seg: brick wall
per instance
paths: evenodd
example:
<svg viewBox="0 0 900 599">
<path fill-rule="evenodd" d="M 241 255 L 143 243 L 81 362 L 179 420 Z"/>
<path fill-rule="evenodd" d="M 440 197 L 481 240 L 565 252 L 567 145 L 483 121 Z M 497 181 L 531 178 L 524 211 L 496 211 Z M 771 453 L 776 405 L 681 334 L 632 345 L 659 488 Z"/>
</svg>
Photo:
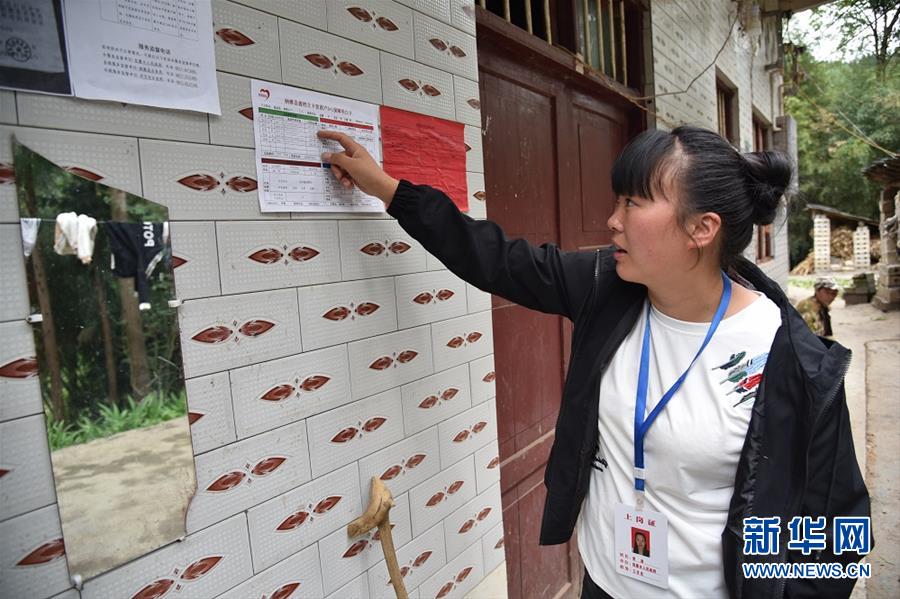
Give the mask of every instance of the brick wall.
<svg viewBox="0 0 900 599">
<path fill-rule="evenodd" d="M 468 568 L 448 597 L 461 597 L 504 559 L 495 419 L 490 297 L 456 278 L 387 217 L 260 213 L 256 192 L 201 193 L 176 182 L 191 171 L 255 177 L 252 123 L 237 111 L 251 106 L 249 78 L 259 78 L 464 122 L 471 215 L 484 217 L 484 203 L 473 196 L 484 188 L 479 113 L 465 101 L 478 95 L 474 20 L 465 0 L 238 0 L 213 0 L 215 27 L 235 27 L 255 42 L 239 48 L 215 39 L 222 116 L 0 91 L 0 162 L 11 163 L 10 135 L 62 166 L 78 165 L 102 176 L 102 182 L 168 206 L 174 255 L 187 261 L 175 271 L 188 404 L 207 414 L 192 427 L 198 490 L 187 516 L 187 537 L 87 581 L 80 593 L 72 587 L 64 558 L 28 568 L 14 566 L 30 550 L 62 537 L 37 381 L 0 378 L 0 462 L 16 468 L 0 481 L 0 597 L 124 598 L 208 556 L 224 556 L 204 577 L 185 584 L 180 596 L 241 598 L 271 593 L 296 580 L 304 597 L 392 596 L 379 543 L 368 534 L 363 545 L 347 538 L 344 526 L 367 505 L 370 479 L 399 464 L 404 473 L 388 482 L 398 502 L 392 514 L 400 564 L 412 566 L 405 580 L 412 596 L 430 597 Z M 24 323 L 28 302 L 14 185 L 0 185 L 0 339 L 0 364 L 35 354 L 31 326 Z M 263 345 L 203 346 L 190 338 L 218 318 L 242 320 L 253 317 L 279 323 Z M 296 456 L 262 483 L 215 496 L 202 492 L 220 473 L 272 452 Z M 270 269 L 244 258 L 251 249 L 285 239 L 304 239 L 321 251 L 311 265 Z M 270 405 L 254 398 L 283 379 L 326 370 L 334 376 L 310 401 Z M 364 74 L 351 78 L 322 71 L 301 57 L 314 51 L 354 62 Z M 286 535 L 274 529 L 301 506 L 314 505 L 340 496 L 337 504 Z M 335 322 L 320 317 L 332 306 L 366 300 L 381 307 L 365 318 Z M 401 255 L 375 259 L 358 250 L 371 239 L 405 240 L 412 248 Z M 346 9 L 357 4 L 391 19 L 399 28 L 392 33 L 355 20 Z M 345 444 L 331 442 L 336 433 L 375 418 L 386 419 L 376 430 Z M 430 83 L 442 92 L 438 98 L 410 94 L 396 82 L 404 76 Z M 369 363 L 405 350 L 414 350 L 417 356 L 396 368 L 372 370 Z M 427 39 L 445 39 L 465 50 L 463 59 L 436 51 Z M 422 291 L 452 290 L 449 300 L 422 304 L 411 301 Z M 451 349 L 448 340 L 478 331 L 482 338 Z M 442 399 L 435 405 L 422 401 L 435 394 Z"/>
<path fill-rule="evenodd" d="M 773 126 L 780 114 L 781 75 L 767 73 L 766 64 L 772 63 L 777 55 L 777 38 L 772 28 L 778 24 L 770 22 L 749 27 L 749 34 L 740 30 L 741 21 L 735 22 L 731 36 L 717 59 L 716 54 L 729 34 L 729 27 L 734 19 L 737 4 L 729 0 L 657 0 L 651 3 L 652 52 L 654 88 L 651 92 L 657 94 L 685 90 L 693 78 L 715 60 L 714 65 L 701 75 L 686 93 L 657 97 L 655 109 L 665 120 L 677 124 L 691 124 L 717 130 L 716 81 L 717 70 L 723 79 L 736 88 L 738 146 L 745 152 L 753 150 L 753 112 L 767 125 Z M 784 287 L 787 283 L 789 264 L 786 212 L 781 209 L 774 225 L 774 258 L 759 265 L 765 273 Z M 756 233 L 744 254 L 751 260 L 756 260 Z M 656 125 L 661 128 L 670 128 L 660 119 Z"/>
</svg>

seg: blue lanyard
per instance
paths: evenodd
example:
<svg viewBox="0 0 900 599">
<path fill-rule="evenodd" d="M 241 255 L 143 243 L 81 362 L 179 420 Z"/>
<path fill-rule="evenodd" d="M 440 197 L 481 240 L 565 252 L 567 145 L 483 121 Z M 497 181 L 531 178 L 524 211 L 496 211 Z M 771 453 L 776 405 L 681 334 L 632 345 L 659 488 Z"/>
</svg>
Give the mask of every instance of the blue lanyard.
<svg viewBox="0 0 900 599">
<path fill-rule="evenodd" d="M 634 419 L 634 462 L 635 490 L 643 492 L 645 487 L 644 464 L 644 438 L 652 424 L 683 383 L 690 370 L 712 338 L 726 311 L 731 297 L 732 287 L 730 279 L 722 271 L 723 289 L 720 301 L 704 340 L 692 361 L 684 372 L 664 395 L 648 416 L 644 419 L 648 389 L 650 346 L 650 305 L 648 301 L 646 322 L 641 353 Z"/>
</svg>

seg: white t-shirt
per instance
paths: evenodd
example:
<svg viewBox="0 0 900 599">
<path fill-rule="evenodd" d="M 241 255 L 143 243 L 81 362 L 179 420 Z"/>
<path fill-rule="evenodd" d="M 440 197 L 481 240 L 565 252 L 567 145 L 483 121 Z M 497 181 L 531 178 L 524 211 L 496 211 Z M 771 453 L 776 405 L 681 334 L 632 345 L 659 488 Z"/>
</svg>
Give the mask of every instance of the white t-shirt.
<svg viewBox="0 0 900 599">
<path fill-rule="evenodd" d="M 778 307 L 763 295 L 739 312 L 723 320 L 683 384 L 651 426 L 645 438 L 646 509 L 663 513 L 668 519 L 669 589 L 665 590 L 618 574 L 615 567 L 614 532 L 614 504 L 635 505 L 633 466 L 634 411 L 640 354 L 647 313 L 646 308 L 603 374 L 599 399 L 599 452 L 592 471 L 588 494 L 582 506 L 578 527 L 578 544 L 583 562 L 593 581 L 615 598 L 698 597 L 726 597 L 720 536 L 725 526 L 737 468 L 761 374 L 781 319 Z M 678 321 L 651 308 L 651 347 L 647 415 L 691 362 L 705 337 L 709 324 Z"/>
</svg>

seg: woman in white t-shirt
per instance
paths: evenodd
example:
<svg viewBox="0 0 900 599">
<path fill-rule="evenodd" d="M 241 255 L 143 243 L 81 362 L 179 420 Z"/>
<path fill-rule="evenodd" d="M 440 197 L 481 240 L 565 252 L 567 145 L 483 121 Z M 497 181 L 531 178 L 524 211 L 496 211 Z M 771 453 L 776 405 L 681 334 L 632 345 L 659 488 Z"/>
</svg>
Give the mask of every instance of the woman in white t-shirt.
<svg viewBox="0 0 900 599">
<path fill-rule="evenodd" d="M 869 516 L 869 501 L 854 454 L 842 381 L 850 356 L 846 349 L 812 336 L 779 287 L 742 256 L 757 226 L 772 223 L 792 175 L 786 156 L 771 152 L 742 154 L 717 134 L 692 126 L 670 131 L 643 131 L 624 148 L 611 173 L 617 204 L 608 221 L 614 247 L 593 252 L 564 252 L 552 245 L 532 246 L 522 240 L 508 240 L 495 223 L 467 218 L 441 191 L 388 177 L 361 146 L 344 134 L 320 132 L 320 137 L 340 142 L 345 151 L 322 155 L 340 181 L 382 199 L 403 228 L 458 276 L 482 289 L 531 308 L 568 317 L 575 323 L 570 364 L 553 447 L 545 476 L 547 492 L 540 544 L 565 543 L 577 527 L 579 549 L 586 568 L 582 598 L 611 597 L 848 596 L 854 580 L 781 580 L 747 577 L 741 565 L 755 561 L 821 561 L 850 563 L 860 555 L 835 555 L 832 534 L 824 535 L 814 551 L 768 546 L 762 557 L 743 529 L 745 518 L 779 518 L 774 531 L 786 531 L 792 517 L 826 516 L 829 529 L 835 516 Z"/>
</svg>

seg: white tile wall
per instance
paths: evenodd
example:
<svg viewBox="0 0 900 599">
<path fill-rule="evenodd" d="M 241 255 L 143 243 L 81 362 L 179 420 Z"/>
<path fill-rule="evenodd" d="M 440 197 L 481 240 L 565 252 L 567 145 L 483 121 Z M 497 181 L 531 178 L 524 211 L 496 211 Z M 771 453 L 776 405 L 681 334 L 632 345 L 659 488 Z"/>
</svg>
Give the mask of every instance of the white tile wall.
<svg viewBox="0 0 900 599">
<path fill-rule="evenodd" d="M 443 521 L 448 559 L 452 559 L 497 525 L 502 523 L 502 511 L 500 485 L 497 483 L 461 507 Z"/>
<path fill-rule="evenodd" d="M 317 477 L 399 441 L 403 436 L 401 403 L 399 390 L 393 389 L 381 394 L 334 409 L 309 419 L 310 453 L 313 475 Z"/>
<path fill-rule="evenodd" d="M 0 224 L 0 251 L 5 256 L 10 256 L 14 258 L 0 261 L 0 280 L 3 284 L 0 288 L 0 322 L 24 319 L 29 314 L 30 308 L 27 295 L 21 293 L 22 289 L 26 287 L 26 276 L 22 250 L 21 229 L 17 224 Z M 46 222 L 43 226 L 53 226 Z M 77 260 L 73 255 L 72 259 Z"/>
<path fill-rule="evenodd" d="M 470 172 L 484 173 L 483 154 L 483 141 L 480 127 L 466 125 L 464 128 L 464 142 L 468 147 L 466 157 L 466 170 Z"/>
<path fill-rule="evenodd" d="M 255 146 L 253 127 L 252 101 L 250 93 L 250 78 L 226 73 L 218 72 L 217 77 L 222 116 L 208 115 L 209 121 L 209 137 L 212 144 L 217 145 L 239 146 L 251 148 Z"/>
<path fill-rule="evenodd" d="M 484 175 L 476 172 L 467 172 L 468 202 L 468 213 L 472 218 L 483 219 L 487 217 L 486 197 Z"/>
<path fill-rule="evenodd" d="M 380 220 L 378 221 L 339 221 L 342 273 L 344 280 L 412 273 L 426 270 L 425 264 L 427 252 L 393 220 Z"/>
<path fill-rule="evenodd" d="M 479 493 L 484 492 L 487 488 L 500 481 L 500 467 L 499 448 L 496 438 L 478 450 L 474 453 L 477 489 Z"/>
<path fill-rule="evenodd" d="M 469 362 L 472 399 L 473 404 L 480 403 L 495 396 L 496 378 L 493 355 L 489 355 Z"/>
<path fill-rule="evenodd" d="M 456 114 L 453 78 L 451 74 L 391 54 L 381 53 L 383 100 L 386 105 L 450 120 L 459 120 L 467 122 Z"/>
<path fill-rule="evenodd" d="M 17 114 L 15 92 L 4 90 L 0 92 L 0 123 L 11 124 L 16 124 L 17 120 Z"/>
<path fill-rule="evenodd" d="M 422 584 L 419 590 L 423 597 L 434 597 L 443 592 L 442 598 L 455 599 L 462 599 L 484 576 L 484 571 L 482 549 L 480 543 L 475 543 L 454 559 L 450 560 L 441 570 Z"/>
<path fill-rule="evenodd" d="M 411 435 L 467 410 L 472 404 L 470 392 L 469 374 L 465 365 L 459 366 L 413 382 L 403 386 L 401 390 L 403 403 L 404 421 L 407 435 Z"/>
<path fill-rule="evenodd" d="M 436 426 L 408 438 L 359 460 L 360 482 L 360 492 L 367 505 L 370 497 L 371 478 L 377 477 L 386 484 L 394 496 L 399 496 L 418 484 L 433 476 L 440 470 L 438 437 Z"/>
<path fill-rule="evenodd" d="M 399 3 L 388 0 L 327 0 L 327 11 L 328 31 L 346 38 L 357 40 L 370 46 L 409 58 L 413 58 L 413 11 Z"/>
<path fill-rule="evenodd" d="M 293 354 L 301 350 L 298 307 L 294 289 L 186 301 L 179 310 L 179 323 L 185 374 L 188 378 Z"/>
<path fill-rule="evenodd" d="M 176 295 L 180 300 L 215 296 L 221 293 L 215 224 L 211 222 L 171 222 L 170 229 L 173 259 L 173 272 L 175 281 Z"/>
<path fill-rule="evenodd" d="M 206 453 L 195 458 L 197 491 L 188 509 L 187 522 L 187 532 L 192 533 L 268 499 L 310 479 L 309 457 L 307 451 L 306 423 L 301 421 Z"/>
<path fill-rule="evenodd" d="M 214 42 L 217 68 L 222 71 L 250 76 L 260 79 L 281 82 L 281 65 L 279 49 L 277 17 L 224 0 L 213 0 L 213 20 Z"/>
<path fill-rule="evenodd" d="M 0 145 L 9 147 L 9 137 L 14 134 L 17 141 L 63 168 L 87 173 L 91 179 L 106 185 L 124 190 L 137 195 L 142 193 L 140 167 L 138 163 L 138 144 L 135 138 L 17 127 L 0 127 Z"/>
<path fill-rule="evenodd" d="M 325 283 L 341 280 L 340 252 L 337 240 L 337 225 L 334 221 L 274 222 L 217 222 L 216 231 L 222 287 L 222 293 L 227 294 Z"/>
<path fill-rule="evenodd" d="M 454 26 L 475 36 L 476 28 L 474 0 L 451 0 L 451 21 Z"/>
<path fill-rule="evenodd" d="M 397 311 L 395 303 L 394 282 L 392 278 L 378 278 L 303 288 L 298 291 L 300 308 L 303 346 L 308 350 L 373 336 L 397 330 Z"/>
<path fill-rule="evenodd" d="M 439 473 L 425 482 L 411 489 L 409 493 L 411 508 L 413 534 L 418 535 L 448 516 L 476 495 L 476 485 L 473 458 L 468 457 Z"/>
<path fill-rule="evenodd" d="M 317 599 L 323 596 L 318 547 L 312 546 L 298 552 L 270 568 L 263 571 L 222 595 L 219 599 L 245 599 L 249 597 L 289 597 L 293 599 Z"/>
<path fill-rule="evenodd" d="M 335 408 L 351 401 L 349 371 L 346 346 L 341 345 L 321 350 L 309 352 L 230 371 L 231 389 L 237 434 L 240 439 Z"/>
<path fill-rule="evenodd" d="M 453 75 L 453 81 L 455 97 L 456 116 L 457 120 L 471 126 L 481 127 L 480 98 L 478 88 L 478 83 L 465 78 Z"/>
<path fill-rule="evenodd" d="M 427 325 L 348 344 L 353 398 L 360 398 L 419 379 L 433 372 L 430 331 Z"/>
<path fill-rule="evenodd" d="M 420 13 L 423 13 L 448 24 L 451 19 L 451 14 L 450 5 L 446 2 L 442 0 L 438 1 L 430 0 L 397 0 L 398 2 L 416 10 Z"/>
<path fill-rule="evenodd" d="M 472 79 L 478 79 L 478 69 L 475 37 L 439 21 L 422 14 L 415 14 L 415 57 L 417 61 L 442 70 Z"/>
<path fill-rule="evenodd" d="M 467 283 L 466 287 L 467 291 L 467 297 L 468 313 L 474 313 L 492 309 L 491 295 L 482 291 L 473 285 Z"/>
<path fill-rule="evenodd" d="M 254 549 L 253 560 L 255 572 L 265 569 L 302 548 L 310 545 L 327 535 L 344 526 L 362 513 L 357 465 L 351 464 L 312 481 L 249 510 L 248 515 L 251 542 Z"/>
<path fill-rule="evenodd" d="M 326 4 L 324 0 L 234 0 L 239 3 L 314 27 L 321 29 L 326 29 Z"/>
<path fill-rule="evenodd" d="M 191 434 L 194 454 L 197 455 L 236 441 L 236 436 L 229 377 L 226 372 L 185 380 Z"/>
<path fill-rule="evenodd" d="M 284 213 L 260 213 L 256 185 L 256 174 L 253 149 L 215 147 L 207 145 L 141 140 L 141 164 L 144 187 L 144 197 L 168 207 L 170 220 L 205 220 L 210 218 L 227 219 L 285 218 Z"/>
<path fill-rule="evenodd" d="M 0 423 L 0 474 L 0 521 L 21 515 L 32 510 L 52 505 L 56 500 L 45 423 L 43 414 L 38 414 L 17 420 Z"/>
<path fill-rule="evenodd" d="M 284 83 L 373 103 L 380 103 L 382 99 L 380 62 L 378 54 L 368 47 L 345 38 L 285 20 L 279 22 L 284 78 Z"/>
<path fill-rule="evenodd" d="M 0 421 L 9 420 L 29 415 L 43 413 L 37 369 L 36 354 L 32 329 L 24 320 L 14 322 L 0 323 L 0 338 L 4 339 L 0 346 L 0 398 Z"/>
<path fill-rule="evenodd" d="M 341 528 L 320 541 L 319 548 L 325 592 L 331 592 L 378 563 L 384 557 L 376 528 L 357 537 L 349 538 L 345 528 Z M 392 525 L 392 537 L 395 547 L 400 547 L 406 544 L 412 537 L 409 523 L 410 507 L 407 495 L 395 498 L 396 505 L 390 510 L 390 521 Z"/>
<path fill-rule="evenodd" d="M 436 525 L 397 550 L 397 558 L 401 573 L 405 573 L 403 580 L 407 590 L 414 589 L 437 572 L 442 567 L 446 564 L 446 555 L 443 530 L 442 525 Z M 391 599 L 395 597 L 385 562 L 383 560 L 369 570 L 369 580 L 370 598 L 375 599 Z"/>
<path fill-rule="evenodd" d="M 3 576 L 0 580 L 0 597 L 22 597 L 49 596 L 71 587 L 62 541 L 62 535 L 57 506 L 52 505 L 0 523 L 0 563 L 3 569 Z"/>
<path fill-rule="evenodd" d="M 504 562 L 505 558 L 503 524 L 501 523 L 490 530 L 481 538 L 484 563 L 484 570 L 485 574 L 490 573 Z"/>
<path fill-rule="evenodd" d="M 464 315 L 466 311 L 466 283 L 447 270 L 435 272 L 428 272 L 396 277 L 396 291 L 398 320 L 406 328 Z"/>
<path fill-rule="evenodd" d="M 368 580 L 366 575 L 362 574 L 333 593 L 329 595 L 326 599 L 369 599 L 369 593 Z"/>
<path fill-rule="evenodd" d="M 157 108 L 112 102 L 88 100 L 42 94 L 31 94 L 19 92 L 17 98 L 19 125 L 72 130 L 88 130 L 98 133 L 208 143 L 209 137 L 206 113 Z"/>
<path fill-rule="evenodd" d="M 238 514 L 216 525 L 188 536 L 183 541 L 170 544 L 112 571 L 87 581 L 81 593 L 82 599 L 106 599 L 112 597 L 133 597 L 142 590 L 152 585 L 180 591 L 180 595 L 186 597 L 214 597 L 253 576 L 245 514 Z M 193 574 L 189 581 L 182 578 L 189 567 Z"/>
<path fill-rule="evenodd" d="M 432 338 L 434 350 L 434 361 L 436 370 L 441 370 L 485 356 L 493 351 L 493 338 L 491 312 L 481 312 L 475 314 L 439 322 L 432 325 Z"/>
<path fill-rule="evenodd" d="M 495 400 L 489 400 L 442 422 L 438 425 L 442 468 L 446 468 L 497 438 Z"/>
</svg>

